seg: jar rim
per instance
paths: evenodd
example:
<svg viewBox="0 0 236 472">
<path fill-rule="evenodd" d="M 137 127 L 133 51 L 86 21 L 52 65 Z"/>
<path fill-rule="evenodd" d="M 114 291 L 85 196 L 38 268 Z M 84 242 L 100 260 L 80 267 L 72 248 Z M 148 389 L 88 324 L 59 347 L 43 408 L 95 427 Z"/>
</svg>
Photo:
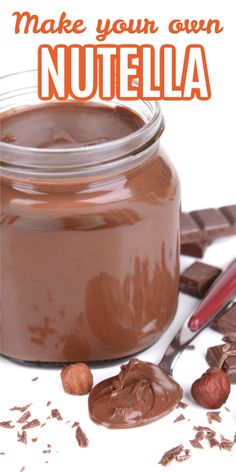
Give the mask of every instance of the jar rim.
<svg viewBox="0 0 236 472">
<path fill-rule="evenodd" d="M 12 157 L 14 154 L 14 165 L 19 164 L 24 167 L 39 164 L 37 157 L 43 156 L 48 158 L 47 162 L 48 166 L 57 165 L 64 167 L 79 165 L 83 167 L 83 159 L 86 158 L 86 166 L 94 164 L 94 153 L 101 156 L 100 164 L 116 160 L 129 154 L 136 153 L 156 136 L 157 140 L 162 133 L 164 128 L 164 122 L 159 102 L 154 100 L 132 100 L 126 101 L 110 100 L 108 101 L 95 97 L 90 102 L 106 103 L 107 106 L 118 105 L 130 108 L 136 102 L 142 102 L 151 113 L 150 118 L 137 130 L 123 137 L 109 141 L 91 145 L 93 146 L 85 145 L 76 147 L 58 148 L 42 148 L 23 146 L 10 143 L 0 142 L 0 149 L 8 154 L 8 160 L 1 157 L 1 162 L 6 162 L 11 165 L 12 163 Z M 25 79 L 23 87 L 12 90 L 7 90 L 0 94 L 0 103 L 6 100 L 19 97 L 24 94 L 30 94 L 37 90 L 37 86 L 25 86 Z M 4 76 L 0 76 L 0 81 L 11 82 L 25 76 L 27 80 L 31 75 L 31 80 L 37 78 L 37 69 L 33 69 L 9 74 Z M 8 110 L 18 108 L 15 105 L 8 107 Z M 34 163 L 28 159 L 34 155 Z M 38 103 L 45 103 L 44 101 L 40 101 L 37 95 Z M 50 158 L 55 159 L 55 155 L 58 160 L 53 162 Z M 62 163 L 66 155 L 66 165 Z M 0 107 L 0 116 L 3 111 L 3 107 Z M 11 158 L 9 158 L 9 153 L 11 153 Z"/>
</svg>

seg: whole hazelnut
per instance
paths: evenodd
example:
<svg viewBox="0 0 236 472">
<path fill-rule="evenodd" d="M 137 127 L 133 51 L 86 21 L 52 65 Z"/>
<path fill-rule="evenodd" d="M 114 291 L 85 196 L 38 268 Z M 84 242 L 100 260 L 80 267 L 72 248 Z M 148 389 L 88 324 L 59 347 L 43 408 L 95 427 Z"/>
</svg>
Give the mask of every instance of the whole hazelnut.
<svg viewBox="0 0 236 472">
<path fill-rule="evenodd" d="M 75 364 L 71 364 L 63 368 L 61 372 L 61 376 L 63 388 L 65 392 L 74 395 L 80 395 L 87 394 L 91 389 L 93 385 L 93 377 L 91 372 L 89 368 L 86 364 L 82 363 L 77 363 Z"/>
<path fill-rule="evenodd" d="M 230 391 L 230 382 L 228 377 L 226 373 L 222 370 L 218 368 L 211 368 L 206 371 L 201 377 L 194 382 L 191 388 L 191 392 L 192 396 L 196 402 L 200 405 L 205 408 L 212 409 L 216 409 L 221 407 L 226 401 L 229 395 Z"/>
</svg>

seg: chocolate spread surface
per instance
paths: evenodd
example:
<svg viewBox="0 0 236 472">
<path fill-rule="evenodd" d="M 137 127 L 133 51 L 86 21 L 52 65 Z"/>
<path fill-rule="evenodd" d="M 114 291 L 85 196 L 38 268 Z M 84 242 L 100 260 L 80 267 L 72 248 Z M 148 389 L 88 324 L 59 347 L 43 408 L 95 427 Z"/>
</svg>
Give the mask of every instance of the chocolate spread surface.
<svg viewBox="0 0 236 472">
<path fill-rule="evenodd" d="M 91 391 L 89 395 L 89 413 L 92 420 L 105 426 L 111 428 L 129 428 L 144 425 L 160 418 L 174 409 L 178 404 L 182 396 L 182 390 L 180 386 L 160 368 L 157 365 L 134 358 L 127 364 L 121 366 L 121 372 L 116 376 L 106 379 L 95 386 Z"/>
</svg>

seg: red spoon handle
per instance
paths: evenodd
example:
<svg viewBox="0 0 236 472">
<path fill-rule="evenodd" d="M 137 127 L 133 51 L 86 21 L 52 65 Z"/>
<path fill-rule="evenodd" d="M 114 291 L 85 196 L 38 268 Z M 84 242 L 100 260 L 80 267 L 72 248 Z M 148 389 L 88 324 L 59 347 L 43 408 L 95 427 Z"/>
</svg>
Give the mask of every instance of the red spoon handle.
<svg viewBox="0 0 236 472">
<path fill-rule="evenodd" d="M 226 305 L 236 294 L 236 258 L 231 263 L 226 269 L 216 280 L 213 284 L 204 298 L 198 306 L 189 320 L 188 326 L 192 332 L 196 332 L 204 325 L 213 317 L 223 309 Z"/>
</svg>

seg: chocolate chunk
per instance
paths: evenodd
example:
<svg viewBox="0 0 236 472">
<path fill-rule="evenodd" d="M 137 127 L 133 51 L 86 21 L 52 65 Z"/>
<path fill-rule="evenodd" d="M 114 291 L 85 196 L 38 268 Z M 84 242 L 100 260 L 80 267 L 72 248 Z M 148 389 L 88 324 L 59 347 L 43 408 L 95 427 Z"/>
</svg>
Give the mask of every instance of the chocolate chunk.
<svg viewBox="0 0 236 472">
<path fill-rule="evenodd" d="M 221 269 L 210 265 L 199 262 L 195 262 L 183 272 L 180 276 L 180 290 L 183 292 L 201 299 L 203 296 L 214 281 L 219 275 L 221 273 Z"/>
<path fill-rule="evenodd" d="M 188 244 L 193 244 L 199 246 L 213 242 L 217 238 L 236 234 L 236 205 L 230 205 L 217 209 L 211 208 L 193 211 L 189 213 L 182 213 L 181 218 L 181 243 L 182 247 Z M 190 253 L 186 255 L 191 255 Z"/>
<path fill-rule="evenodd" d="M 223 334 L 230 332 L 236 332 L 236 302 L 231 308 L 227 309 L 221 317 L 214 321 L 211 325 L 212 328 L 219 332 Z"/>
<path fill-rule="evenodd" d="M 181 408 L 184 409 L 188 407 L 188 404 L 184 403 L 186 402 L 180 401 L 178 405 L 177 404 L 177 408 Z"/>
<path fill-rule="evenodd" d="M 76 429 L 76 438 L 80 447 L 84 448 L 88 446 L 88 439 L 86 435 L 82 429 L 81 428 L 79 424 Z"/>
<path fill-rule="evenodd" d="M 232 383 L 236 383 L 236 343 L 232 343 L 231 345 L 226 345 L 224 344 L 215 346 L 208 348 L 206 355 L 206 359 L 210 367 L 217 367 L 221 366 L 221 367 L 227 374 L 229 378 Z M 229 346 L 229 350 L 225 351 L 225 346 Z"/>
</svg>

